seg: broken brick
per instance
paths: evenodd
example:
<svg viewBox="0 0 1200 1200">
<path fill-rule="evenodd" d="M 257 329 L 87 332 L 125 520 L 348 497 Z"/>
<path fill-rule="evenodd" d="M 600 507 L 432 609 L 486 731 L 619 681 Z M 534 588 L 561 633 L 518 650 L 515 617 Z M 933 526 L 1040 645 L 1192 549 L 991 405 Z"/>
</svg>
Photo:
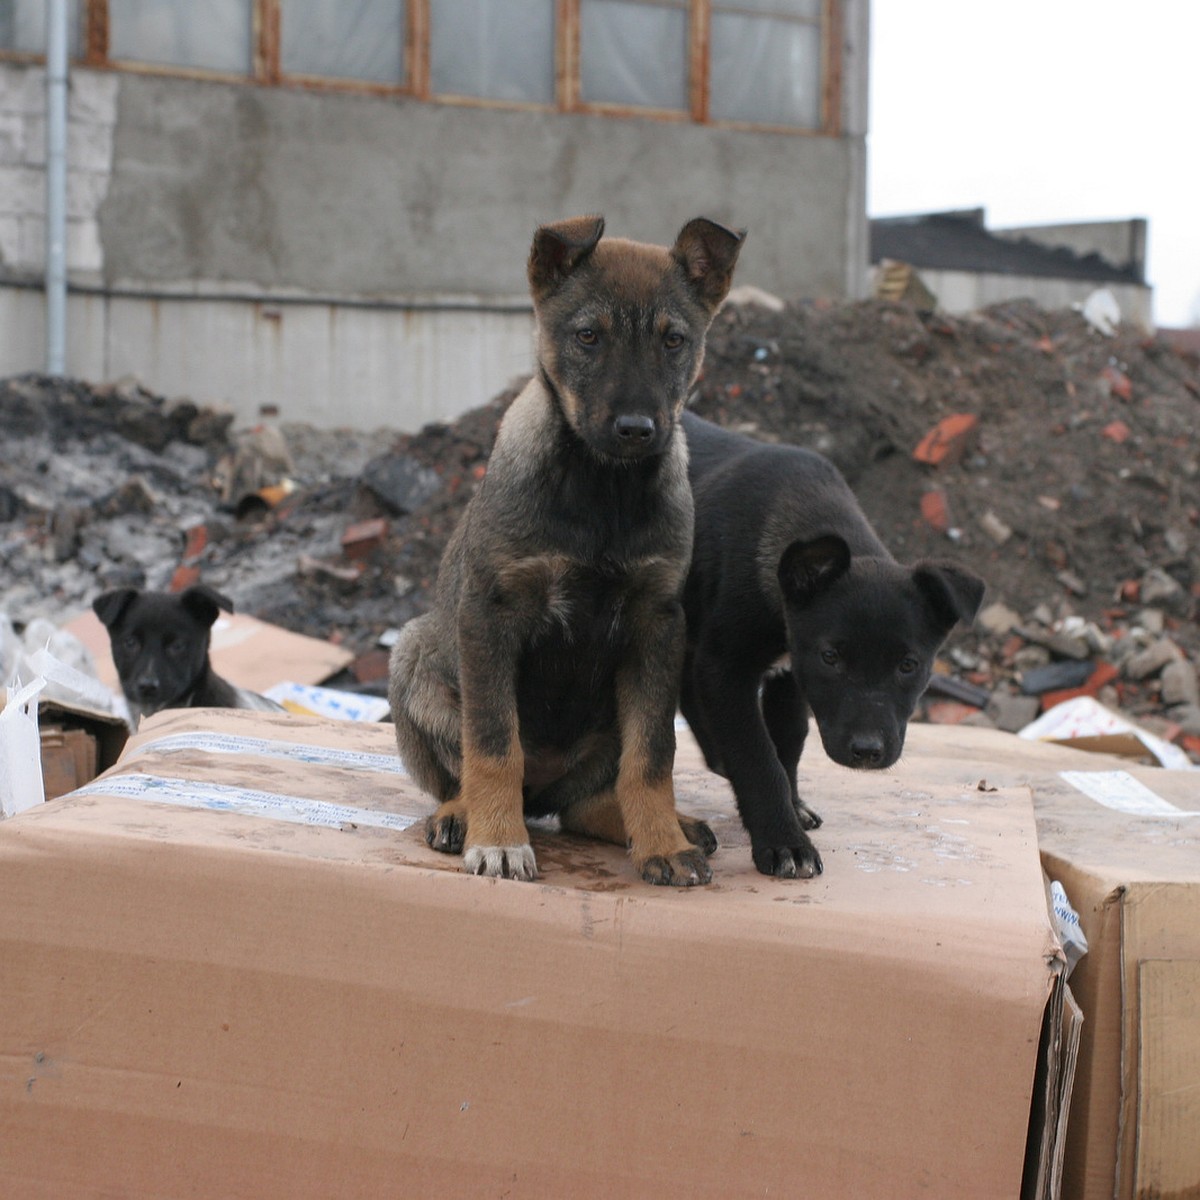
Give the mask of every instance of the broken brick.
<svg viewBox="0 0 1200 1200">
<path fill-rule="evenodd" d="M 956 725 L 980 712 L 980 708 L 954 700 L 938 700 L 929 703 L 926 707 L 927 720 L 931 723 L 938 724 Z"/>
<path fill-rule="evenodd" d="M 1122 421 L 1118 419 L 1111 422 L 1101 430 L 1102 436 L 1117 444 L 1123 444 L 1131 435 L 1131 429 Z"/>
<path fill-rule="evenodd" d="M 184 563 L 193 563 L 200 557 L 208 542 L 208 533 L 207 526 L 202 523 L 196 523 L 184 531 L 184 547 L 182 556 Z"/>
<path fill-rule="evenodd" d="M 920 510 L 923 519 L 928 526 L 939 533 L 946 533 L 950 527 L 949 511 L 945 495 L 942 491 L 932 490 L 924 493 L 920 500 Z"/>
<path fill-rule="evenodd" d="M 175 594 L 199 583 L 201 574 L 198 566 L 185 564 L 178 566 L 172 577 L 168 590 Z"/>
<path fill-rule="evenodd" d="M 978 417 L 972 414 L 956 413 L 944 418 L 922 438 L 912 455 L 913 460 L 935 466 L 950 466 L 962 460 L 979 422 Z"/>
<path fill-rule="evenodd" d="M 344 531 L 341 541 L 342 550 L 346 557 L 352 560 L 366 558 L 383 543 L 389 532 L 388 522 L 383 518 L 374 518 L 351 525 Z"/>
<path fill-rule="evenodd" d="M 1100 378 L 1102 386 L 1106 386 L 1109 393 L 1125 401 L 1130 401 L 1132 394 L 1132 385 L 1128 376 L 1116 367 L 1110 364 L 1101 369 Z"/>
<path fill-rule="evenodd" d="M 364 684 L 378 681 L 387 678 L 389 671 L 389 651 L 377 648 L 369 650 L 362 654 L 351 663 L 349 668 L 357 681 Z"/>
</svg>

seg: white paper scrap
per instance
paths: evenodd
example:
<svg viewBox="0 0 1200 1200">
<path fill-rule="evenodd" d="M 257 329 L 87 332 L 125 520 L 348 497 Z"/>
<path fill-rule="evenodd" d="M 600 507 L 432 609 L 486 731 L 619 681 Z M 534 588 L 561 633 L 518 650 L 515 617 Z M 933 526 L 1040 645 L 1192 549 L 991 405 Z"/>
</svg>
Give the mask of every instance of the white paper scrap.
<svg viewBox="0 0 1200 1200">
<path fill-rule="evenodd" d="M 1200 813 L 1181 809 L 1159 796 L 1140 781 L 1124 770 L 1096 772 L 1072 771 L 1059 772 L 1061 778 L 1095 801 L 1113 810 L 1136 816 L 1177 818 L 1200 817 Z"/>
</svg>

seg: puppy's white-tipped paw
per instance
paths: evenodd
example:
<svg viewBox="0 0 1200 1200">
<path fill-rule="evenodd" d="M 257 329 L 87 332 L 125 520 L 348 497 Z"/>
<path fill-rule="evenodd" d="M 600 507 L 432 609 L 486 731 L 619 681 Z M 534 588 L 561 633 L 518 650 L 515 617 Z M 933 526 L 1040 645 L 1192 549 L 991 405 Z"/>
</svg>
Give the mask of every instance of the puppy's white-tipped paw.
<svg viewBox="0 0 1200 1200">
<path fill-rule="evenodd" d="M 464 870 L 474 874 L 528 881 L 536 880 L 537 874 L 536 861 L 532 847 L 528 844 L 511 846 L 489 847 L 472 846 L 464 851 Z"/>
</svg>

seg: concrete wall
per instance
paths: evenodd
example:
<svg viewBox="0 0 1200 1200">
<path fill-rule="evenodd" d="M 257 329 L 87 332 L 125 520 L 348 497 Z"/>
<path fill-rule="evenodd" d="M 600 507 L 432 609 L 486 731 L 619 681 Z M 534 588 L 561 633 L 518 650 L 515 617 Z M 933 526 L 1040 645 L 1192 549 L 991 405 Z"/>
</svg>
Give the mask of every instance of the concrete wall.
<svg viewBox="0 0 1200 1200">
<path fill-rule="evenodd" d="M 1024 276 L 953 271 L 922 268 L 918 271 L 920 279 L 936 298 L 940 308 L 954 314 L 968 313 L 990 305 L 1019 298 L 1032 299 L 1046 309 L 1066 308 L 1083 304 L 1091 293 L 1101 288 L 1111 291 L 1119 306 L 1122 319 L 1148 331 L 1153 330 L 1152 313 L 1152 290 L 1144 286 Z"/>
<path fill-rule="evenodd" d="M 700 214 L 750 230 L 736 279 L 789 298 L 858 296 L 865 291 L 867 247 L 865 210 L 866 0 L 848 0 L 841 137 L 733 130 L 679 122 L 430 104 L 403 99 L 72 69 L 68 372 L 97 381 L 134 373 L 155 390 L 230 403 L 248 421 L 269 403 L 286 418 L 330 425 L 411 427 L 484 403 L 529 367 L 531 323 L 523 269 L 535 224 L 585 212 L 603 212 L 611 234 L 668 243 L 686 220 Z M 39 67 L 0 63 L 0 374 L 41 368 L 43 73 Z"/>
</svg>

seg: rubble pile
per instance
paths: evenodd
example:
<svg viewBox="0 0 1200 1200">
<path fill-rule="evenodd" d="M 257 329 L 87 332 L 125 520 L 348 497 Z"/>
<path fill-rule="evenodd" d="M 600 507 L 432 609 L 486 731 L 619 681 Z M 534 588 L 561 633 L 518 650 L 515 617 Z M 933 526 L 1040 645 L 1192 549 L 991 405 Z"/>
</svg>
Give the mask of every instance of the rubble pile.
<svg viewBox="0 0 1200 1200">
<path fill-rule="evenodd" d="M 1064 697 L 1092 695 L 1200 760 L 1200 622 L 1200 361 L 1131 329 L 1102 332 L 1078 313 L 1010 302 L 961 318 L 876 299 L 853 304 L 729 305 L 716 317 L 693 405 L 700 414 L 744 431 L 821 450 L 840 466 L 884 540 L 902 561 L 929 556 L 958 558 L 988 581 L 986 605 L 974 628 L 952 634 L 921 714 L 927 720 L 985 722 L 1015 730 Z M 154 396 L 130 382 L 109 386 L 25 376 L 0 383 L 0 420 L 6 450 L 0 468 L 0 607 L 16 622 L 67 619 L 104 588 L 124 584 L 168 589 L 200 578 L 232 597 L 238 610 L 355 650 L 352 686 L 381 689 L 389 633 L 426 608 L 444 543 L 484 472 L 498 421 L 515 390 L 456 420 L 415 431 L 323 431 L 296 424 L 238 431 L 222 409 Z"/>
</svg>

